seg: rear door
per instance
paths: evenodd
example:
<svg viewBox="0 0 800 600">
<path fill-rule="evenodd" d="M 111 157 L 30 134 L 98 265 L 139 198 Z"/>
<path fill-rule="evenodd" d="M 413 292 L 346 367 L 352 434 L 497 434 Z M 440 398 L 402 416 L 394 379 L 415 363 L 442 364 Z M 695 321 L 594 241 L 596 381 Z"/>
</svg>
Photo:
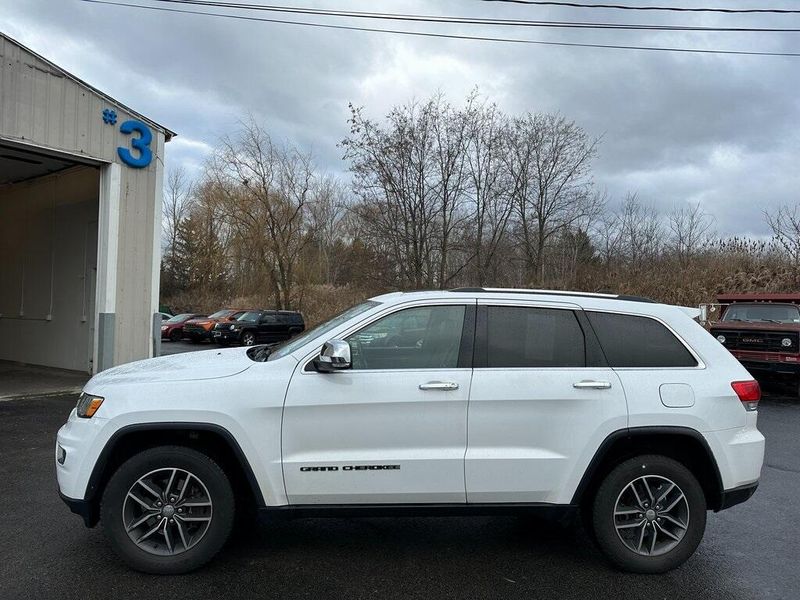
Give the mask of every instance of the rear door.
<svg viewBox="0 0 800 600">
<path fill-rule="evenodd" d="M 474 372 L 469 401 L 468 436 L 465 470 L 468 502 L 568 503 L 595 451 L 609 433 L 627 427 L 627 405 L 622 385 L 614 371 L 606 365 L 598 344 L 580 307 L 567 304 L 481 300 L 478 307 Z"/>
</svg>

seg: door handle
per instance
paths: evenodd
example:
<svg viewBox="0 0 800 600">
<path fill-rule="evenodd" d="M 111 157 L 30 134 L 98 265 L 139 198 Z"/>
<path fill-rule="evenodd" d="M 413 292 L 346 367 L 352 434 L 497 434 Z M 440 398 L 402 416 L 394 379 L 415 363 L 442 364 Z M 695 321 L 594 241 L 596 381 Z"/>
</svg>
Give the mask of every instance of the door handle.
<svg viewBox="0 0 800 600">
<path fill-rule="evenodd" d="M 420 390 L 440 390 L 444 391 L 455 390 L 459 388 L 458 382 L 429 381 L 418 386 Z"/>
<path fill-rule="evenodd" d="M 573 383 L 573 387 L 577 389 L 607 389 L 611 388 L 611 383 L 607 381 L 584 380 L 577 382 Z"/>
</svg>

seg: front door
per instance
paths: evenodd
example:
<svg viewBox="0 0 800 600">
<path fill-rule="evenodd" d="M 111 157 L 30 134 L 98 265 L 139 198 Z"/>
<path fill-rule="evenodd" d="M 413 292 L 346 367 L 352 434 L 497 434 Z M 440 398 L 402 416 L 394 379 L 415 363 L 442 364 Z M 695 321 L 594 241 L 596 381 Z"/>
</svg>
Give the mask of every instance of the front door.
<svg viewBox="0 0 800 600">
<path fill-rule="evenodd" d="M 280 340 L 277 334 L 279 326 L 277 317 L 273 314 L 262 314 L 259 319 L 257 329 L 257 340 L 261 342 L 266 342 L 268 343 Z"/>
<path fill-rule="evenodd" d="M 475 305 L 439 301 L 400 309 L 376 319 L 346 337 L 352 352 L 352 369 L 333 373 L 319 373 L 311 368 L 308 360 L 300 363 L 291 380 L 285 402 L 282 438 L 283 469 L 287 495 L 291 504 L 462 503 L 466 501 L 464 473 L 467 427 L 467 406 L 470 384 Z"/>
</svg>

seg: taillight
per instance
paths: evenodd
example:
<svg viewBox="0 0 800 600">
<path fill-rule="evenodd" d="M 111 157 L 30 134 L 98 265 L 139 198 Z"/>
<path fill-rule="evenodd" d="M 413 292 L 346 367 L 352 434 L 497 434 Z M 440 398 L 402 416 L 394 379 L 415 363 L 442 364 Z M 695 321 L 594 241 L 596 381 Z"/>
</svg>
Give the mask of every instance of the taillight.
<svg viewBox="0 0 800 600">
<path fill-rule="evenodd" d="M 757 410 L 759 399 L 760 401 L 761 393 L 758 382 L 754 380 L 749 381 L 736 381 L 731 383 L 732 388 L 736 393 L 743 405 L 747 411 L 753 411 Z"/>
</svg>

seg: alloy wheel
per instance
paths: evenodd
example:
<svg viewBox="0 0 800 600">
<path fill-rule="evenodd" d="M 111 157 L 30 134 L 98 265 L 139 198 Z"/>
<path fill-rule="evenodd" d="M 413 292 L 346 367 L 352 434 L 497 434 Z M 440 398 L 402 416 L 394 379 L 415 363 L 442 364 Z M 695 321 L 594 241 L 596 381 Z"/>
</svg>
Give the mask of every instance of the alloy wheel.
<svg viewBox="0 0 800 600">
<path fill-rule="evenodd" d="M 207 532 L 212 520 L 213 504 L 207 487 L 197 476 L 184 469 L 167 467 L 152 471 L 139 478 L 129 489 L 123 504 L 122 515 L 123 525 L 130 539 L 141 549 L 153 555 L 169 556 L 183 553 L 197 544 Z"/>
<path fill-rule="evenodd" d="M 686 534 L 689 523 L 689 506 L 685 494 L 676 483 L 664 477 L 656 475 L 646 475 L 637 478 L 627 484 L 617 498 L 614 509 L 614 524 L 617 534 L 626 547 L 637 554 L 647 556 L 656 556 L 668 553 L 679 544 Z"/>
</svg>

